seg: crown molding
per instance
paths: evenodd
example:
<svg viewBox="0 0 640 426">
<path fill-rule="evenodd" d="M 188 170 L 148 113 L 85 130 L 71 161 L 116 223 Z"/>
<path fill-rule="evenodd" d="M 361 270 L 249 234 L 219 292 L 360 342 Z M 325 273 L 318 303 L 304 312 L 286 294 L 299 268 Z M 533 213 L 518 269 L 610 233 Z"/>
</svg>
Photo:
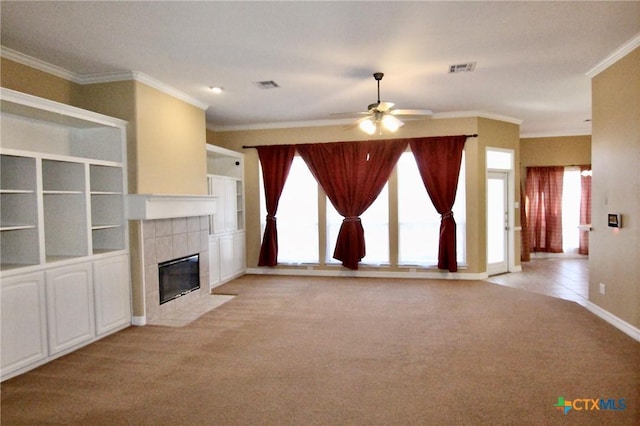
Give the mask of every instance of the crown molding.
<svg viewBox="0 0 640 426">
<path fill-rule="evenodd" d="M 207 110 L 209 106 L 186 94 L 144 73 L 136 71 L 119 72 L 84 75 L 78 77 L 81 85 L 89 84 L 108 83 L 113 82 L 133 80 L 147 85 L 167 94 L 193 105 L 203 110 Z"/>
<path fill-rule="evenodd" d="M 133 80 L 147 85 L 167 94 L 204 110 L 208 109 L 209 106 L 190 96 L 156 79 L 138 71 L 129 71 L 95 74 L 78 74 L 6 47 L 0 45 L 0 56 L 21 64 L 64 79 L 82 85 Z"/>
<path fill-rule="evenodd" d="M 20 64 L 28 66 L 35 69 L 75 83 L 80 83 L 77 75 L 67 70 L 30 56 L 24 54 L 4 46 L 0 46 L 0 56 Z"/>
<path fill-rule="evenodd" d="M 640 32 L 633 37 L 613 52 L 598 64 L 586 73 L 586 77 L 592 78 L 602 72 L 635 49 L 640 46 Z"/>
<path fill-rule="evenodd" d="M 554 132 L 550 131 L 548 132 L 528 133 L 524 133 L 520 135 L 520 139 L 539 138 L 565 137 L 582 136 L 591 136 L 592 134 L 591 129 L 569 129 L 567 130 L 558 131 Z"/>
<path fill-rule="evenodd" d="M 494 120 L 506 122 L 518 125 L 522 124 L 523 120 L 512 117 L 497 114 L 481 111 L 460 111 L 458 112 L 449 112 L 437 113 L 433 114 L 432 118 L 435 119 L 463 118 L 474 118 L 476 117 Z"/>
</svg>

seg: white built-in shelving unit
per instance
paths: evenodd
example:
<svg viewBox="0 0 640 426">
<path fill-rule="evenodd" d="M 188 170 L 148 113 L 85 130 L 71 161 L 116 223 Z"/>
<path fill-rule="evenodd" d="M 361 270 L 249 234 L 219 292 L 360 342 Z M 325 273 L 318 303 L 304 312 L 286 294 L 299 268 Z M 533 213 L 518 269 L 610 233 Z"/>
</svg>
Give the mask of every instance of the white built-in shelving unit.
<svg viewBox="0 0 640 426">
<path fill-rule="evenodd" d="M 126 122 L 63 104 L 6 89 L 0 89 L 1 110 L 0 179 L 0 261 L 2 314 L 1 321 L 2 343 L 1 372 L 3 380 L 34 367 L 132 323 L 127 228 L 124 211 L 124 198 L 126 194 L 126 155 L 125 144 Z"/>
<path fill-rule="evenodd" d="M 216 197 L 216 213 L 210 216 L 209 237 L 210 289 L 245 273 L 246 269 L 246 259 L 244 193 L 244 154 L 212 145 L 207 145 L 207 174 L 209 194 Z"/>
</svg>

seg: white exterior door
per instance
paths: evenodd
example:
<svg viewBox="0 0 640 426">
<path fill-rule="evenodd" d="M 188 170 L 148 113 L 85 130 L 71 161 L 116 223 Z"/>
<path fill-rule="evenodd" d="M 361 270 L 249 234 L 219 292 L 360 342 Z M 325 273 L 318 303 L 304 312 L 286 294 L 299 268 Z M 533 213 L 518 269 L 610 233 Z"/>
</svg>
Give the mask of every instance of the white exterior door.
<svg viewBox="0 0 640 426">
<path fill-rule="evenodd" d="M 508 272 L 509 248 L 509 220 L 508 197 L 508 173 L 502 172 L 489 172 L 487 184 L 487 258 L 488 264 L 487 271 L 489 275 L 493 275 Z"/>
</svg>

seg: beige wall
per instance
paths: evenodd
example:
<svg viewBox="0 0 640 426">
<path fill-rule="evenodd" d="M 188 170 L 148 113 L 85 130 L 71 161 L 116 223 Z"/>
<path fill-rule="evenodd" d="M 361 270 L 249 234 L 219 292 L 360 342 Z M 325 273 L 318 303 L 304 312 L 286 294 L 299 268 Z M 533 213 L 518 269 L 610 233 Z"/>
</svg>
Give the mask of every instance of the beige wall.
<svg viewBox="0 0 640 426">
<path fill-rule="evenodd" d="M 401 138 L 479 133 L 480 137 L 468 139 L 465 146 L 467 198 L 467 268 L 459 271 L 470 273 L 482 273 L 486 271 L 486 207 L 484 197 L 486 182 L 484 151 L 485 146 L 498 146 L 518 149 L 519 126 L 506 123 L 472 117 L 452 119 L 432 119 L 409 121 L 392 137 Z M 247 245 L 247 263 L 249 267 L 256 267 L 260 248 L 260 192 L 258 176 L 258 157 L 255 149 L 242 149 L 243 145 L 294 144 L 303 143 L 349 141 L 376 138 L 363 135 L 359 129 L 345 130 L 343 126 L 317 127 L 265 130 L 216 132 L 209 130 L 207 134 L 208 142 L 223 147 L 245 153 L 245 185 Z M 391 203 L 390 212 L 398 211 L 395 205 L 397 187 L 395 173 L 391 176 L 389 189 Z M 397 235 L 391 234 L 391 261 L 397 260 Z M 319 214 L 321 223 L 325 222 L 324 196 L 320 193 Z M 389 216 L 392 230 L 397 227 L 397 217 L 393 214 Z M 320 229 L 321 251 L 325 246 L 324 233 Z M 388 134 L 377 138 L 387 139 Z M 322 263 L 318 269 L 326 269 Z M 400 270 L 396 266 L 389 270 Z"/>
<path fill-rule="evenodd" d="M 524 138 L 520 140 L 521 166 L 524 168 L 531 166 L 565 166 L 591 164 L 591 135 L 585 135 L 583 136 L 552 137 L 534 138 Z"/>
<path fill-rule="evenodd" d="M 81 86 L 68 80 L 32 68 L 15 62 L 5 58 L 0 58 L 0 86 L 10 89 L 70 105 L 77 106 Z"/>
<path fill-rule="evenodd" d="M 616 316 L 636 327 L 640 327 L 640 129 L 640 48 L 637 48 L 592 79 L 593 114 L 592 155 L 592 216 L 593 230 L 590 234 L 589 283 L 589 300 Z M 623 227 L 619 229 L 607 228 L 607 213 L 621 213 Z M 606 283 L 606 295 L 599 294 L 599 283 Z"/>
<path fill-rule="evenodd" d="M 136 108 L 138 184 L 136 193 L 176 194 L 192 194 L 203 195 L 207 194 L 206 173 L 206 130 L 205 111 L 141 83 L 136 83 Z"/>
</svg>

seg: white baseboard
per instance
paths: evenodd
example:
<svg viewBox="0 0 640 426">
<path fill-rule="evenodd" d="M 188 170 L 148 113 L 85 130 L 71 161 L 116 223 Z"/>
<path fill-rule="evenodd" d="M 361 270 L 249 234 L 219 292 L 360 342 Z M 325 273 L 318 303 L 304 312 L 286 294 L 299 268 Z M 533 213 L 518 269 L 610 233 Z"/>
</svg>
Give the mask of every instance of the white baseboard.
<svg viewBox="0 0 640 426">
<path fill-rule="evenodd" d="M 144 326 L 147 324 L 146 317 L 144 316 L 133 316 L 132 319 L 132 325 L 137 326 Z"/>
<path fill-rule="evenodd" d="M 355 270 L 350 270 L 342 268 L 337 268 L 333 270 L 301 269 L 273 268 L 248 268 L 246 272 L 249 274 L 266 275 L 308 276 L 329 277 L 355 277 L 378 278 L 412 278 L 435 279 L 462 280 L 482 280 L 488 278 L 487 273 L 474 273 L 439 271 L 389 271 Z"/>
<path fill-rule="evenodd" d="M 640 342 L 640 329 L 630 324 L 607 311 L 603 309 L 597 305 L 589 301 L 587 301 L 585 306 L 588 310 L 620 330 L 634 339 Z"/>
</svg>

